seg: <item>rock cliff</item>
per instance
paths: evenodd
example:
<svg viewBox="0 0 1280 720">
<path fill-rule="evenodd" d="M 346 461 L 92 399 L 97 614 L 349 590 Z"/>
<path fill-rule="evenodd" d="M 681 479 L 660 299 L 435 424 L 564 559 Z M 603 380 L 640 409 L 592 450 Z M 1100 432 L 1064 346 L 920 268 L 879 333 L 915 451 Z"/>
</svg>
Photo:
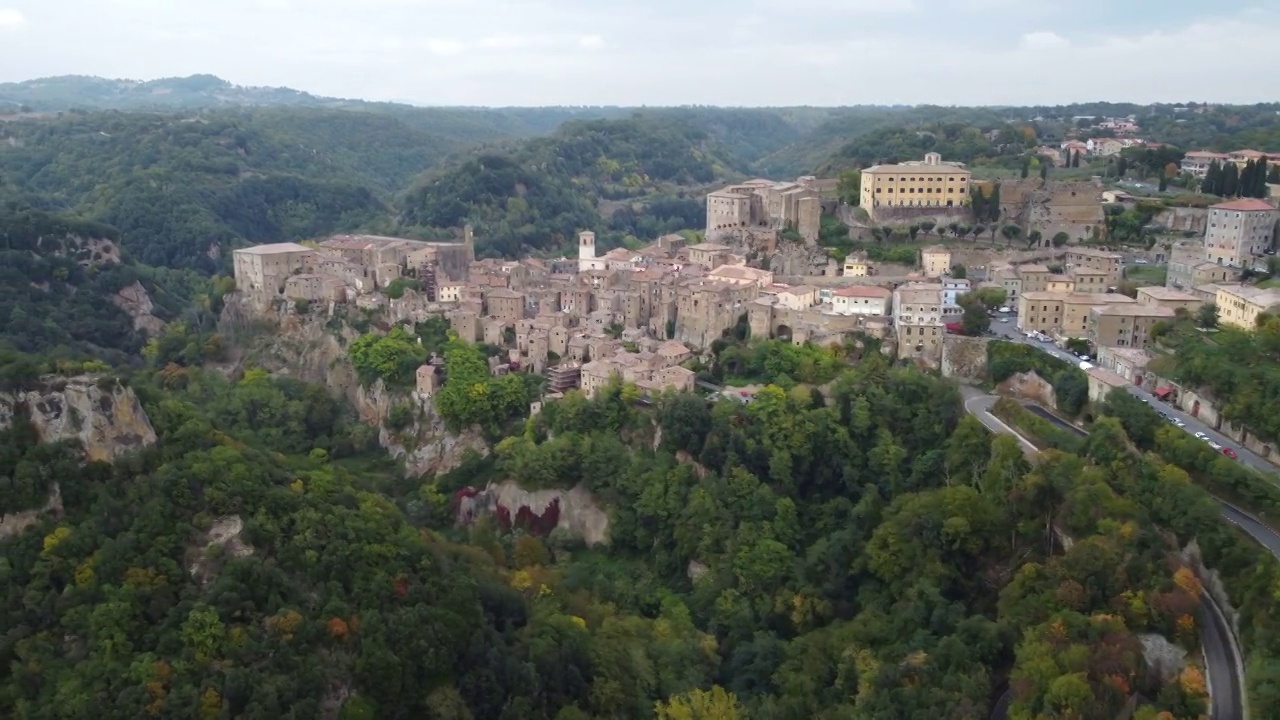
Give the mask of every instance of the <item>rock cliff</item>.
<svg viewBox="0 0 1280 720">
<path fill-rule="evenodd" d="M 110 298 L 115 305 L 125 311 L 133 320 L 134 329 L 156 336 L 164 327 L 165 323 L 153 314 L 154 306 L 147 291 L 140 282 L 135 281 Z"/>
<path fill-rule="evenodd" d="M 302 316 L 288 303 L 262 304 L 236 292 L 227 298 L 219 327 L 242 350 L 237 369 L 253 366 L 327 387 L 334 394 L 346 398 L 365 422 L 379 427 L 379 443 L 394 457 L 403 458 L 407 475 L 447 471 L 457 466 L 468 448 L 487 455 L 488 447 L 478 431 L 448 432 L 429 399 L 410 393 L 388 389 L 379 381 L 368 387 L 362 386 L 345 349 L 360 333 L 345 323 L 339 313 L 331 315 L 327 309 L 317 308 Z M 406 402 L 417 410 L 412 427 L 393 433 L 382 426 L 393 406 Z M 394 318 L 406 314 L 405 305 L 393 302 L 389 312 Z"/>
<path fill-rule="evenodd" d="M 454 497 L 458 523 L 469 524 L 482 514 L 494 516 L 501 528 L 508 530 L 519 527 L 538 535 L 546 535 L 558 530 L 581 539 L 589 546 L 608 543 L 609 518 L 607 512 L 599 506 L 591 492 L 580 486 L 568 490 L 552 489 L 529 491 L 510 480 L 499 483 L 493 483 L 481 490 L 469 487 L 459 491 Z"/>
<path fill-rule="evenodd" d="M 128 452 L 151 445 L 156 441 L 156 434 L 134 391 L 112 378 L 84 375 L 68 378 L 46 375 L 35 389 L 0 394 L 0 428 L 9 426 L 15 414 L 26 411 L 42 442 L 78 441 L 84 449 L 87 459 L 108 461 Z"/>
</svg>

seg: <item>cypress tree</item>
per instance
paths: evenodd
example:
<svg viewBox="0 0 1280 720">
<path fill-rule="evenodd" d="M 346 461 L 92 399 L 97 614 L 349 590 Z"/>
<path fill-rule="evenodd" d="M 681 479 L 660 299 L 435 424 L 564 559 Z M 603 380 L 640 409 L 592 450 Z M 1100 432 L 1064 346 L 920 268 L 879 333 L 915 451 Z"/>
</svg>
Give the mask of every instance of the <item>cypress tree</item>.
<svg viewBox="0 0 1280 720">
<path fill-rule="evenodd" d="M 1029 174 L 1030 162 L 1030 158 L 1024 157 L 1022 161 L 1020 175 L 1022 179 L 1026 179 Z"/>
<path fill-rule="evenodd" d="M 1280 184 L 1280 165 L 1272 166 L 1266 180 L 1267 183 L 1271 183 Z"/>
<path fill-rule="evenodd" d="M 1201 183 L 1201 191 L 1207 194 L 1221 195 L 1222 169 L 1215 159 L 1206 170 L 1206 174 Z"/>
<path fill-rule="evenodd" d="M 1248 160 L 1240 172 L 1237 187 L 1237 194 L 1242 197 L 1253 197 L 1255 182 L 1256 165 L 1252 160 Z"/>
<path fill-rule="evenodd" d="M 1221 195 L 1224 197 L 1237 197 L 1240 189 L 1240 179 L 1238 166 L 1233 162 L 1228 162 L 1224 171 L 1221 183 Z"/>
<path fill-rule="evenodd" d="M 1265 156 L 1259 162 L 1255 169 L 1254 192 L 1253 196 L 1259 198 L 1265 198 L 1267 195 L 1267 183 L 1268 165 Z"/>
</svg>

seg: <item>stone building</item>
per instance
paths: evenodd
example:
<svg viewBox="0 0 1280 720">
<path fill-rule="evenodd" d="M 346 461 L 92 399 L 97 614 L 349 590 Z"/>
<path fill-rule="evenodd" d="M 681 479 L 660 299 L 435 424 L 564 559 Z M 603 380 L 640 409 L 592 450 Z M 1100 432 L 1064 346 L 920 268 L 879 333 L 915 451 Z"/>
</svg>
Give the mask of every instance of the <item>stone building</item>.
<svg viewBox="0 0 1280 720">
<path fill-rule="evenodd" d="M 856 285 L 836 289 L 832 294 L 833 313 L 844 315 L 889 316 L 892 293 L 887 288 L 865 285 Z"/>
<path fill-rule="evenodd" d="M 1122 279 L 1123 267 L 1123 258 L 1122 254 L 1083 247 L 1068 249 L 1066 256 L 1066 266 L 1069 271 L 1073 271 L 1077 269 L 1086 269 L 1098 271 L 1105 273 L 1107 285 L 1114 286 Z"/>
<path fill-rule="evenodd" d="M 596 257 L 595 233 L 590 231 L 581 231 L 578 236 L 578 245 L 579 255 L 578 268 L 579 272 L 586 272 L 596 270 L 605 270 L 607 266 L 606 260 Z"/>
<path fill-rule="evenodd" d="M 1272 289 L 1261 289 L 1254 285 L 1219 285 L 1216 300 L 1219 323 L 1249 330 L 1256 328 L 1258 316 L 1263 313 L 1274 313 L 1280 310 L 1280 290 Z"/>
<path fill-rule="evenodd" d="M 698 347 L 709 347 L 712 342 L 720 337 L 724 331 L 733 327 L 741 316 L 747 313 L 746 304 L 757 298 L 758 290 L 755 285 L 738 285 L 708 280 L 692 280 L 680 285 L 677 289 L 674 339 Z"/>
<path fill-rule="evenodd" d="M 487 308 L 487 315 L 497 319 L 504 326 L 514 326 L 524 317 L 525 301 L 524 294 L 503 288 L 495 288 L 485 293 L 485 300 Z"/>
<path fill-rule="evenodd" d="M 690 262 L 704 267 L 711 271 L 726 263 L 731 249 L 727 246 L 716 243 L 706 242 L 687 247 L 686 251 Z"/>
<path fill-rule="evenodd" d="M 1025 264 L 1016 268 L 1020 281 L 1020 294 L 1031 292 L 1043 292 L 1047 290 L 1049 276 L 1052 274 L 1047 266 L 1036 264 Z"/>
<path fill-rule="evenodd" d="M 874 221 L 881 213 L 881 208 L 910 207 L 957 208 L 968 205 L 971 174 L 961 163 L 943 162 L 939 153 L 927 153 L 923 161 L 915 161 L 892 165 L 879 165 L 861 170 L 860 205 Z"/>
<path fill-rule="evenodd" d="M 1171 320 L 1174 316 L 1174 311 L 1167 308 L 1139 303 L 1131 303 L 1127 305 L 1110 305 L 1092 308 L 1090 312 L 1088 339 L 1095 347 L 1146 348 L 1151 344 L 1151 328 L 1158 322 Z"/>
<path fill-rule="evenodd" d="M 1165 307 L 1171 310 L 1184 309 L 1190 312 L 1195 312 L 1204 303 L 1199 297 L 1190 293 L 1167 287 L 1140 287 L 1137 291 L 1137 302 L 1148 305 Z"/>
<path fill-rule="evenodd" d="M 340 278 L 334 276 L 311 273 L 302 273 L 290 276 L 285 280 L 284 295 L 287 299 L 324 302 L 343 302 L 347 300 L 346 286 Z"/>
<path fill-rule="evenodd" d="M 951 269 L 951 251 L 944 246 L 936 245 L 921 250 L 921 263 L 925 276 L 932 279 L 940 277 L 949 273 Z"/>
<path fill-rule="evenodd" d="M 316 251 L 295 243 L 275 243 L 234 250 L 233 263 L 237 289 L 243 292 L 279 294 L 284 291 L 286 279 L 296 272 L 301 272 L 314 261 Z"/>
<path fill-rule="evenodd" d="M 943 320 L 942 287 L 935 284 L 909 283 L 896 289 L 893 293 L 893 311 L 897 334 L 899 359 L 923 359 L 933 362 L 941 359 L 941 345 L 945 332 Z"/>
<path fill-rule="evenodd" d="M 741 236 L 752 231 L 795 229 L 807 243 L 816 243 L 820 227 L 821 194 L 813 177 L 803 177 L 794 182 L 776 182 L 758 178 L 707 194 L 707 221 L 705 237 L 709 241 Z"/>
<path fill-rule="evenodd" d="M 1166 287 L 1190 291 L 1201 286 L 1219 283 L 1232 283 L 1238 281 L 1242 275 L 1240 268 L 1205 260 L 1205 250 L 1201 247 L 1174 247 L 1171 253 L 1166 275 Z"/>
<path fill-rule="evenodd" d="M 1251 267 L 1256 260 L 1273 247 L 1278 214 L 1276 208 L 1266 201 L 1254 198 L 1245 198 L 1211 206 L 1204 243 L 1205 259 L 1216 264 L 1242 268 Z"/>
</svg>

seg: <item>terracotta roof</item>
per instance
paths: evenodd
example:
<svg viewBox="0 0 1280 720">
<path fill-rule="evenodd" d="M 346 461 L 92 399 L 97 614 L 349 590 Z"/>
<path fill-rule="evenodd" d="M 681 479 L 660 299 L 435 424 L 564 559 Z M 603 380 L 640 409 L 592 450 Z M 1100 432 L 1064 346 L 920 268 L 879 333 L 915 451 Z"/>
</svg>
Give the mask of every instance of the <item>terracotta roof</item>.
<svg viewBox="0 0 1280 720">
<path fill-rule="evenodd" d="M 1275 211 L 1277 207 L 1263 200 L 1254 198 L 1243 198 L 1237 200 L 1216 204 L 1210 207 L 1214 209 L 1232 211 Z"/>
</svg>

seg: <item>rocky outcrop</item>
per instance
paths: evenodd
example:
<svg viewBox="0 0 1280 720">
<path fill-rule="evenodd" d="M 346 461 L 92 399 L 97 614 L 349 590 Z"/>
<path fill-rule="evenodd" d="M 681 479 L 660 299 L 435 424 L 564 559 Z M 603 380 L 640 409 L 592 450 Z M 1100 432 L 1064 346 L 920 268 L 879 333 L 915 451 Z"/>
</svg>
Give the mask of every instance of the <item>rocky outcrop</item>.
<svg viewBox="0 0 1280 720">
<path fill-rule="evenodd" d="M 369 388 L 357 385 L 354 404 L 362 420 L 379 427 L 379 442 L 392 456 L 403 460 L 406 476 L 446 472 L 461 464 L 463 456 L 469 449 L 485 456 L 490 450 L 479 430 L 469 429 L 457 434 L 449 432 L 430 399 L 414 393 L 393 392 L 386 389 L 380 379 Z M 416 410 L 415 422 L 409 427 L 400 431 L 391 431 L 382 424 L 397 403 L 410 403 Z"/>
<path fill-rule="evenodd" d="M 562 531 L 585 542 L 589 546 L 608 543 L 609 517 L 588 490 L 580 486 L 568 490 L 552 489 L 529 491 L 510 480 L 499 483 L 491 483 L 482 490 L 468 487 L 458 491 L 454 499 L 458 523 L 469 524 L 481 515 L 492 515 L 504 530 L 521 528 L 538 535 L 547 535 L 554 531 Z"/>
<path fill-rule="evenodd" d="M 112 460 L 124 454 L 154 444 L 157 436 L 134 391 L 114 378 L 84 375 L 70 378 L 47 376 L 41 379 L 39 388 L 0 394 L 0 428 L 8 427 L 19 412 L 27 415 L 42 442 L 76 441 L 81 445 L 88 460 Z"/>
<path fill-rule="evenodd" d="M 263 303 L 235 292 L 227 298 L 219 327 L 243 349 L 239 369 L 255 366 L 275 373 L 322 385 L 351 403 L 362 420 L 379 428 L 379 443 L 394 457 L 403 458 L 406 475 L 447 472 L 458 465 L 467 449 L 487 455 L 488 447 L 479 431 L 471 430 L 456 434 L 448 431 L 429 399 L 409 392 L 388 389 L 379 381 L 368 387 L 363 386 L 349 360 L 346 345 L 361 334 L 344 322 L 340 310 L 329 311 L 316 309 L 307 314 L 298 314 L 290 303 Z M 393 432 L 382 426 L 392 408 L 405 402 L 415 408 L 415 422 L 408 428 Z M 397 311 L 408 322 L 422 309 L 421 296 L 414 296 Z"/>
<path fill-rule="evenodd" d="M 1055 391 L 1051 383 L 1041 377 L 1034 370 L 1026 373 L 1015 373 L 997 386 L 996 390 L 998 394 L 1034 401 L 1045 407 L 1056 410 L 1057 399 Z"/>
<path fill-rule="evenodd" d="M 132 318 L 135 329 L 154 336 L 164 329 L 165 323 L 159 318 L 153 315 L 154 306 L 145 287 L 136 281 L 130 285 L 124 288 L 110 298 L 113 303 L 124 311 Z"/>
<path fill-rule="evenodd" d="M 48 499 L 42 508 L 11 513 L 0 516 L 0 540 L 17 535 L 39 522 L 42 515 L 48 513 L 56 517 L 61 517 L 63 510 L 62 498 L 59 484 L 54 482 Z"/>
<path fill-rule="evenodd" d="M 214 521 L 204 536 L 200 544 L 190 549 L 190 554 L 193 558 L 188 568 L 189 575 L 204 585 L 215 575 L 220 560 L 228 558 L 242 558 L 254 554 L 254 548 L 243 539 L 244 521 L 239 515 L 221 517 Z"/>
</svg>

